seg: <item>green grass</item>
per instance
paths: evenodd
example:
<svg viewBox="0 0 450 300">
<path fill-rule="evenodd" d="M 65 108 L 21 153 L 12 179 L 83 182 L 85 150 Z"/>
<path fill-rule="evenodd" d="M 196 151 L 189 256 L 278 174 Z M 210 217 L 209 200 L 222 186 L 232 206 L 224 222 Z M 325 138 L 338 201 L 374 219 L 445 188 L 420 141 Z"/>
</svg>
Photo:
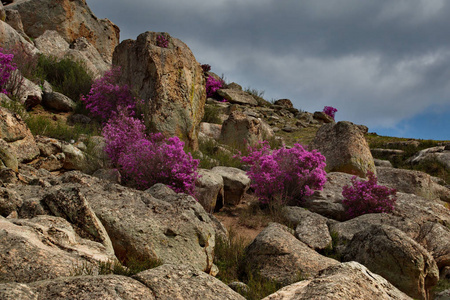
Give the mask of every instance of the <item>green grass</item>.
<svg viewBox="0 0 450 300">
<path fill-rule="evenodd" d="M 219 116 L 219 108 L 212 105 L 210 105 L 206 104 L 204 108 L 204 115 L 202 121 L 203 122 L 217 124 L 222 124 L 222 121 Z"/>
<path fill-rule="evenodd" d="M 46 116 L 36 115 L 30 115 L 24 120 L 30 129 L 33 135 L 41 135 L 50 137 L 66 141 L 75 140 L 75 141 L 83 134 L 90 136 L 95 135 L 100 135 L 100 129 L 99 125 L 95 124 L 76 124 L 72 126 L 67 125 L 64 121 L 55 121 Z"/>
<path fill-rule="evenodd" d="M 234 156 L 235 149 L 230 149 L 230 151 L 223 150 L 215 140 L 209 139 L 205 141 L 199 141 L 199 150 L 203 155 L 198 152 L 193 152 L 188 149 L 185 151 L 191 152 L 193 157 L 200 160 L 199 168 L 210 169 L 216 166 L 224 166 L 231 167 L 242 168 L 243 166 L 239 158 L 235 157 Z"/>
</svg>

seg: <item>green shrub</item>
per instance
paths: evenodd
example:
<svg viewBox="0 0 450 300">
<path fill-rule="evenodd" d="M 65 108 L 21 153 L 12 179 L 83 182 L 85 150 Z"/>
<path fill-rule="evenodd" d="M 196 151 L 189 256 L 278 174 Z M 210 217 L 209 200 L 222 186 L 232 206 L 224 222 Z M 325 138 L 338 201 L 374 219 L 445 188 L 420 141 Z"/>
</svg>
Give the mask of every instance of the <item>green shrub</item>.
<svg viewBox="0 0 450 300">
<path fill-rule="evenodd" d="M 39 55 L 36 71 L 36 76 L 44 80 L 46 80 L 53 86 L 54 90 L 63 94 L 75 101 L 79 100 L 81 95 L 88 94 L 90 90 L 93 80 L 92 75 L 87 72 L 84 66 L 81 62 L 77 62 L 67 58 L 59 60 L 54 57 Z"/>
<path fill-rule="evenodd" d="M 67 125 L 64 121 L 54 121 L 48 117 L 44 116 L 36 115 L 31 115 L 24 119 L 27 125 L 30 129 L 33 135 L 41 135 L 67 141 L 73 140 L 77 140 L 81 134 L 92 135 L 100 135 L 100 130 L 97 124 L 76 124 L 72 126 Z"/>
</svg>

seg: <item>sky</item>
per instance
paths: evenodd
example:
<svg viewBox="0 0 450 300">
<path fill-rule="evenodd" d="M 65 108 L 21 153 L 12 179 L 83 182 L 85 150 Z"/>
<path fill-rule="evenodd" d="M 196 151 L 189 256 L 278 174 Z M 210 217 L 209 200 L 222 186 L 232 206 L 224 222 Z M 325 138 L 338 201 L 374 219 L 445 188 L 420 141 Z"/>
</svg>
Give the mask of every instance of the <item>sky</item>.
<svg viewBox="0 0 450 300">
<path fill-rule="evenodd" d="M 166 32 L 186 43 L 199 63 L 211 65 L 213 73 L 224 76 L 226 81 L 239 83 L 243 87 L 263 91 L 265 100 L 290 99 L 296 108 L 311 112 L 323 110 L 325 105 L 337 108 L 336 121 L 344 120 L 368 126 L 370 131 L 382 135 L 410 138 L 445 140 L 450 139 L 450 1 L 444 0 L 250 0 L 167 0 L 163 1 L 143 0 L 87 0 L 88 5 L 97 17 L 109 19 L 121 29 L 121 40 L 134 39 L 140 34 L 147 31 Z"/>
</svg>

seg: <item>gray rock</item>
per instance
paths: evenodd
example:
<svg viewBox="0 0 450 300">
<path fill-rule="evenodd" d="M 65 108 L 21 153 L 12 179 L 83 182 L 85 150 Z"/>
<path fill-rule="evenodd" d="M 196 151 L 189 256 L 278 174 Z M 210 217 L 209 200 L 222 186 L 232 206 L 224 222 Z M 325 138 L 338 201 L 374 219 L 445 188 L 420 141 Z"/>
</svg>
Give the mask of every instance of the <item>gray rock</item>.
<svg viewBox="0 0 450 300">
<path fill-rule="evenodd" d="M 254 240 L 246 249 L 246 257 L 251 270 L 258 271 L 263 278 L 276 281 L 285 285 L 293 283 L 302 279 L 311 278 L 318 275 L 319 271 L 329 266 L 340 263 L 333 259 L 322 256 L 295 238 L 286 226 L 275 223 L 270 223 Z"/>
<path fill-rule="evenodd" d="M 219 140 L 222 128 L 222 125 L 210 123 L 201 122 L 200 125 L 200 133 L 202 133 L 216 140 Z"/>
<path fill-rule="evenodd" d="M 107 252 L 103 245 L 92 241 L 80 238 L 69 223 L 62 218 L 47 216 L 40 216 L 29 220 L 0 218 L 0 281 L 31 282 L 39 280 L 55 278 L 65 276 L 71 276 L 78 268 L 81 273 L 88 270 L 97 273 L 98 261 L 112 260 L 116 258 Z"/>
<path fill-rule="evenodd" d="M 233 299 L 245 299 L 222 282 L 214 277 L 209 275 L 190 266 L 182 265 L 177 265 L 165 264 L 156 268 L 145 271 L 133 276 L 133 278 L 144 284 L 151 289 L 153 295 L 155 295 L 155 299 L 197 299 L 214 300 L 219 298 L 232 300 Z"/>
<path fill-rule="evenodd" d="M 218 174 L 211 170 L 202 169 L 198 169 L 197 171 L 200 177 L 197 180 L 195 184 L 195 196 L 198 201 L 203 207 L 207 212 L 211 213 L 219 210 L 223 207 L 224 203 L 224 181 L 222 176 Z"/>
<path fill-rule="evenodd" d="M 219 141 L 224 144 L 231 146 L 235 148 L 240 149 L 248 145 L 253 145 L 260 141 L 264 140 L 263 139 L 261 123 L 258 119 L 251 117 L 247 116 L 241 112 L 237 111 L 233 111 L 230 115 L 227 120 L 223 123 L 222 127 Z"/>
<path fill-rule="evenodd" d="M 62 146 L 62 152 L 64 153 L 65 157 L 63 168 L 67 170 L 84 170 L 87 166 L 87 161 L 86 157 L 82 151 L 72 145 L 67 143 L 63 143 Z"/>
<path fill-rule="evenodd" d="M 43 198 L 43 202 L 53 215 L 64 218 L 72 224 L 76 229 L 78 234 L 84 238 L 87 238 L 96 242 L 103 244 L 105 248 L 109 253 L 113 254 L 114 252 L 111 241 L 103 225 L 98 218 L 83 195 L 78 188 L 65 188 L 57 187 L 50 190 L 48 194 Z"/>
<path fill-rule="evenodd" d="M 0 161 L 3 165 L 4 166 L 11 169 L 15 172 L 18 172 L 18 161 L 16 156 L 10 150 L 7 142 L 6 142 L 2 139 L 0 139 Z"/>
<path fill-rule="evenodd" d="M 439 278 L 439 272 L 435 261 L 431 255 L 420 245 L 401 231 L 393 227 L 384 225 L 371 225 L 365 229 L 355 234 L 353 238 L 347 246 L 344 252 L 343 259 L 347 261 L 354 260 L 366 266 L 369 270 L 382 276 L 388 280 L 395 286 L 402 291 L 412 297 L 422 299 L 427 299 L 431 288 L 436 285 Z"/>
<path fill-rule="evenodd" d="M 446 289 L 448 290 L 445 290 L 436 294 L 434 297 L 434 300 L 449 300 L 450 298 L 450 289 Z"/>
<path fill-rule="evenodd" d="M 19 195 L 13 190 L 11 190 L 6 188 L 0 187 L 0 215 L 4 217 L 6 217 L 16 210 L 17 212 L 22 205 L 23 201 Z"/>
<path fill-rule="evenodd" d="M 420 233 L 416 240 L 420 244 L 432 255 L 436 262 L 439 269 L 443 271 L 446 267 L 450 267 L 450 229 L 438 223 L 428 222 L 421 227 Z"/>
<path fill-rule="evenodd" d="M 119 171 L 120 170 L 114 169 L 98 169 L 100 170 L 96 170 L 92 175 L 92 176 L 105 180 L 109 181 L 113 183 L 116 183 L 120 184 L 121 182 L 121 175 Z"/>
<path fill-rule="evenodd" d="M 378 167 L 384 167 L 391 168 L 393 167 L 391 162 L 388 160 L 374 159 L 375 166 Z"/>
<path fill-rule="evenodd" d="M 336 172 L 332 172 L 327 174 L 327 181 L 323 187 L 323 189 L 314 191 L 314 194 L 305 198 L 301 205 L 305 207 L 309 210 L 331 219 L 342 221 L 346 220 L 347 218 L 342 202 L 343 198 L 342 193 L 343 186 L 351 184 L 351 178 L 354 176 L 344 173 Z"/>
<path fill-rule="evenodd" d="M 32 134 L 28 127 L 18 114 L 12 113 L 8 110 L 0 106 L 0 139 L 2 139 L 8 143 L 8 151 L 17 158 L 18 162 L 25 162 L 30 161 L 39 155 L 39 150 Z"/>
<path fill-rule="evenodd" d="M 55 110 L 59 112 L 69 112 L 73 111 L 76 106 L 75 102 L 68 97 L 62 94 L 57 92 L 54 92 L 49 94 L 45 93 L 42 100 L 42 104 L 47 108 Z"/>
<path fill-rule="evenodd" d="M 408 296 L 400 291 L 384 278 L 370 271 L 362 265 L 356 262 L 348 262 L 329 267 L 321 272 L 319 276 L 313 279 L 301 281 L 285 287 L 263 299 L 264 300 L 294 300 L 325 299 L 330 300 L 353 299 L 401 300 L 413 300 Z"/>
<path fill-rule="evenodd" d="M 295 237 L 311 248 L 317 250 L 322 250 L 331 246 L 332 240 L 328 228 L 328 219 L 318 214 L 309 211 L 303 208 L 297 207 L 287 206 L 282 208 L 282 212 L 283 216 L 291 225 L 295 226 Z"/>
<path fill-rule="evenodd" d="M 231 89 L 219 89 L 217 92 L 219 96 L 223 97 L 231 103 L 234 103 L 244 105 L 248 105 L 257 106 L 258 102 L 248 93 L 241 90 Z"/>
<path fill-rule="evenodd" d="M 284 107 L 285 108 L 293 108 L 293 105 L 290 99 L 279 99 L 274 102 L 275 105 L 279 105 Z"/>
<path fill-rule="evenodd" d="M 406 193 L 418 195 L 430 200 L 440 200 L 450 202 L 450 189 L 435 183 L 431 176 L 423 172 L 417 171 L 400 169 L 377 167 L 378 183 L 387 187 L 394 188 L 398 191 Z"/>
<path fill-rule="evenodd" d="M 34 43 L 37 49 L 38 49 L 44 54 L 48 56 L 52 56 L 59 59 L 63 58 L 65 54 L 69 49 L 69 44 L 57 31 L 53 30 L 47 30 L 33 41 Z"/>
<path fill-rule="evenodd" d="M 231 167 L 227 167 L 220 166 L 212 168 L 212 172 L 222 177 L 224 185 L 224 205 L 234 206 L 240 203 L 245 193 L 250 186 L 250 178 L 246 175 L 245 171 Z"/>
<path fill-rule="evenodd" d="M 438 146 L 436 147 L 428 148 L 420 151 L 415 155 L 409 159 L 407 160 L 412 164 L 418 164 L 422 162 L 426 162 L 430 160 L 436 160 L 440 162 L 448 168 L 450 168 L 450 150 L 448 146 Z"/>
<path fill-rule="evenodd" d="M 319 111 L 315 111 L 317 112 L 314 112 L 313 118 L 317 120 L 322 123 L 335 123 L 335 120 L 331 117 L 323 112 Z"/>
<path fill-rule="evenodd" d="M 327 171 L 332 172 L 342 172 L 357 175 L 360 177 L 365 178 L 368 171 L 372 172 L 376 175 L 376 170 L 371 152 L 363 133 L 358 126 L 346 121 L 340 121 L 342 122 L 325 124 L 318 130 L 315 138 L 311 145 L 311 149 L 316 149 L 326 157 L 327 167 Z"/>
</svg>

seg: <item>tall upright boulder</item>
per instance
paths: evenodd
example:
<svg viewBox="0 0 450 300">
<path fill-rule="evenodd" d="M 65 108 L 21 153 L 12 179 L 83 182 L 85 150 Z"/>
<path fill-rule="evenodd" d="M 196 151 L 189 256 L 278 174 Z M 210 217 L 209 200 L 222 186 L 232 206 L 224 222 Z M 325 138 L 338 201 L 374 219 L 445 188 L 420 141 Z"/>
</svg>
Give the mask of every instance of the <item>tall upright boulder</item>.
<svg viewBox="0 0 450 300">
<path fill-rule="evenodd" d="M 203 116 L 206 96 L 205 82 L 202 69 L 189 48 L 181 40 L 171 37 L 167 33 L 146 32 L 138 36 L 136 40 L 125 40 L 116 47 L 113 58 L 113 64 L 121 67 L 123 76 L 137 91 L 140 98 L 144 100 L 146 109 L 148 109 L 149 123 L 152 128 L 167 135 L 178 136 L 187 141 L 191 147 L 196 148 L 198 143 L 197 139 L 200 122 Z M 162 37 L 168 41 L 167 45 L 163 45 L 158 41 Z"/>
<path fill-rule="evenodd" d="M 366 177 L 367 172 L 370 171 L 376 174 L 375 164 L 367 142 L 364 136 L 364 130 L 359 126 L 347 121 L 343 121 L 336 123 L 329 123 L 324 125 L 319 129 L 313 142 L 311 148 L 316 149 L 322 153 L 326 158 L 327 168 L 327 172 L 342 172 L 352 174 L 361 177 Z"/>
<path fill-rule="evenodd" d="M 17 0 L 12 3 L 7 5 L 6 9 L 19 11 L 22 21 L 25 33 L 32 38 L 36 38 L 43 34 L 46 30 L 56 30 L 67 42 L 71 43 L 81 37 L 85 37 L 100 53 L 105 61 L 110 63 L 115 46 L 119 43 L 119 28 L 108 19 L 99 19 L 92 13 L 85 0 Z"/>
</svg>

